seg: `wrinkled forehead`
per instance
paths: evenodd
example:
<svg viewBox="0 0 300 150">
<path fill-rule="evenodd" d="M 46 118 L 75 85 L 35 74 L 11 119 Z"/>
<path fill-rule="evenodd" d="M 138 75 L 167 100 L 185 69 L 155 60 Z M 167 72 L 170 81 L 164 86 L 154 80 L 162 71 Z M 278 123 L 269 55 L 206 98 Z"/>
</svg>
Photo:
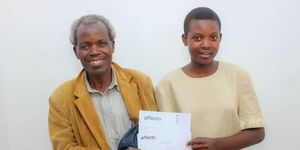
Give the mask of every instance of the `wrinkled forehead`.
<svg viewBox="0 0 300 150">
<path fill-rule="evenodd" d="M 97 39 L 109 39 L 109 36 L 108 31 L 106 27 L 103 23 L 99 22 L 100 23 L 88 24 L 83 24 L 79 25 L 78 29 L 76 34 L 77 42 L 79 42 L 84 39 L 90 38 Z"/>
<path fill-rule="evenodd" d="M 98 22 L 87 24 L 81 24 L 78 26 L 76 34 L 77 36 L 83 33 L 90 32 L 88 33 L 99 32 L 108 33 L 108 31 L 106 27 L 102 22 L 98 21 Z"/>
</svg>

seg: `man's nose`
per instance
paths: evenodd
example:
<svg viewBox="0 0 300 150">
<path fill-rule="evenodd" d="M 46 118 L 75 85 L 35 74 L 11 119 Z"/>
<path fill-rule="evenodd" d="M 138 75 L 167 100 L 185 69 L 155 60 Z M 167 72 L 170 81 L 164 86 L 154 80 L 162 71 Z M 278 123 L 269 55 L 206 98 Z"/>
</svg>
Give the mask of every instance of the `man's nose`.
<svg viewBox="0 0 300 150">
<path fill-rule="evenodd" d="M 91 54 L 96 55 L 100 53 L 101 53 L 101 49 L 100 48 L 97 44 L 94 44 L 92 45 L 90 51 L 91 49 Z"/>
</svg>

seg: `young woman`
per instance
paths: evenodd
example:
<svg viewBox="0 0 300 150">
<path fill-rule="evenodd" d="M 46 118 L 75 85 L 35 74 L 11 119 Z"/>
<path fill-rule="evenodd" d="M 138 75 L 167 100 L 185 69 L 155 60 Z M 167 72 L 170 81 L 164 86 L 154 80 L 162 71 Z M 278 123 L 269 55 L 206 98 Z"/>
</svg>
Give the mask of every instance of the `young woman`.
<svg viewBox="0 0 300 150">
<path fill-rule="evenodd" d="M 192 140 L 187 142 L 187 145 L 192 147 L 195 150 L 199 149 L 218 150 L 235 150 L 250 146 L 260 142 L 264 139 L 264 129 L 262 117 L 257 98 L 248 73 L 238 66 L 222 61 L 217 61 L 214 59 L 218 51 L 222 36 L 221 31 L 221 23 L 217 14 L 211 9 L 204 7 L 200 7 L 192 10 L 186 17 L 184 23 L 184 33 L 182 36 L 182 41 L 188 48 L 191 60 L 190 63 L 170 73 L 160 81 L 156 88 L 156 98 L 160 111 L 183 112 L 187 112 L 192 114 Z"/>
</svg>

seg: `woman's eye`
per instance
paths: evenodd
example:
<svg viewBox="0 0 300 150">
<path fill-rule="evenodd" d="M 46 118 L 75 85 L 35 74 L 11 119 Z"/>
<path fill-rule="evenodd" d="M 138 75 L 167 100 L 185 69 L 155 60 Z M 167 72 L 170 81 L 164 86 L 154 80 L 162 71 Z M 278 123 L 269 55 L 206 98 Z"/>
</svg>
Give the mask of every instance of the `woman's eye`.
<svg viewBox="0 0 300 150">
<path fill-rule="evenodd" d="M 201 39 L 201 37 L 200 36 L 196 36 L 192 38 L 196 41 L 200 41 Z"/>
<path fill-rule="evenodd" d="M 211 40 L 215 41 L 215 39 L 216 41 L 218 37 L 216 36 L 211 36 Z"/>
</svg>

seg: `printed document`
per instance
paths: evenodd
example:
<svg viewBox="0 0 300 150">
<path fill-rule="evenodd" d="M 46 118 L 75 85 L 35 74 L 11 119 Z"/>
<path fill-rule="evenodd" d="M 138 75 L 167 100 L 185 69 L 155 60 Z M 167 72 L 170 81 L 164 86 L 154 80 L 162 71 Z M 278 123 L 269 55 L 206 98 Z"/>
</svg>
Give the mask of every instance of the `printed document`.
<svg viewBox="0 0 300 150">
<path fill-rule="evenodd" d="M 191 126 L 191 113 L 178 113 L 164 112 L 144 111 L 140 111 L 139 122 L 139 132 L 137 137 L 138 139 L 138 148 L 144 150 L 162 149 L 163 150 L 191 150 L 191 147 L 186 146 L 186 144 L 191 138 L 190 126 Z"/>
</svg>

